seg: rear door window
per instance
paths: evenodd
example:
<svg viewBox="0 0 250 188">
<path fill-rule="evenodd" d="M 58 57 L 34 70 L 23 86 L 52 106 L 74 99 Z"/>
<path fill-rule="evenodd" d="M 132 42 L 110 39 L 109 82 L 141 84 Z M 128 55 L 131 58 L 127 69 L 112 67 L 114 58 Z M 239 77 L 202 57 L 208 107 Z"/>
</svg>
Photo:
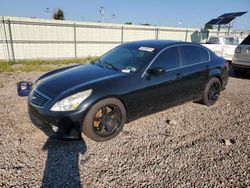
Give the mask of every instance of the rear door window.
<svg viewBox="0 0 250 188">
<path fill-rule="evenodd" d="M 189 45 L 186 45 L 181 47 L 183 57 L 182 60 L 182 66 L 185 66 L 195 64 L 201 62 L 202 60 L 200 52 L 200 49 L 198 47 Z"/>
<path fill-rule="evenodd" d="M 241 44 L 246 45 L 250 45 L 250 35 L 247 36 L 249 37 L 247 37 L 243 40 Z"/>
<path fill-rule="evenodd" d="M 209 61 L 209 55 L 207 50 L 198 46 L 190 45 L 183 45 L 182 47 L 181 45 L 181 49 L 182 57 L 181 66 L 187 66 L 195 64 L 204 62 Z"/>
<path fill-rule="evenodd" d="M 167 70 L 175 69 L 180 67 L 180 62 L 179 51 L 178 47 L 173 47 L 169 48 L 164 51 L 158 56 L 153 64 L 154 67 L 158 67 L 165 68 Z"/>
<path fill-rule="evenodd" d="M 209 61 L 209 54 L 208 50 L 204 49 L 205 48 L 200 48 L 201 58 L 202 58 L 202 62 L 206 62 Z"/>
</svg>

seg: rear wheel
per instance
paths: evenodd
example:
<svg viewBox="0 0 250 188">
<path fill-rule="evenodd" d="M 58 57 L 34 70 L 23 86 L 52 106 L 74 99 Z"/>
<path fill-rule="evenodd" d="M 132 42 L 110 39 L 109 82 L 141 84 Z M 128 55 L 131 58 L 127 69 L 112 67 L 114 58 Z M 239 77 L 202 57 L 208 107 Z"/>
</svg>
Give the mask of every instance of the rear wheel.
<svg viewBox="0 0 250 188">
<path fill-rule="evenodd" d="M 85 135 L 91 139 L 95 141 L 100 142 L 106 141 L 111 139 L 118 135 L 122 129 L 125 123 L 126 117 L 126 111 L 124 105 L 118 99 L 112 98 L 108 98 L 110 99 L 105 99 L 96 103 L 89 111 L 86 116 L 84 121 L 82 130 Z"/>
<path fill-rule="evenodd" d="M 218 99 L 220 95 L 221 87 L 221 83 L 219 79 L 214 77 L 210 79 L 207 83 L 205 87 L 205 89 L 203 93 L 202 99 L 203 100 L 199 101 L 207 106 L 210 106 L 214 104 Z"/>
</svg>

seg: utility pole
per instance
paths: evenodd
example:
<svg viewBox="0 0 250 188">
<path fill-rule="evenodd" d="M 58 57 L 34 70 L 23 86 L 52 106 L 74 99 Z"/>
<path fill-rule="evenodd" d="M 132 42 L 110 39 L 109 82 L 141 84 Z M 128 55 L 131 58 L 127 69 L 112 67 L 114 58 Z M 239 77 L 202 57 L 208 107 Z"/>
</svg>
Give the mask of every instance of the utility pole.
<svg viewBox="0 0 250 188">
<path fill-rule="evenodd" d="M 104 22 L 104 15 L 105 11 L 104 13 L 104 7 L 102 5 L 100 8 L 99 14 L 100 12 L 101 22 Z"/>
<path fill-rule="evenodd" d="M 50 19 L 50 8 L 46 8 L 45 13 L 46 11 L 48 19 Z"/>
<path fill-rule="evenodd" d="M 115 20 L 115 14 L 112 14 L 112 21 L 114 24 Z"/>
</svg>

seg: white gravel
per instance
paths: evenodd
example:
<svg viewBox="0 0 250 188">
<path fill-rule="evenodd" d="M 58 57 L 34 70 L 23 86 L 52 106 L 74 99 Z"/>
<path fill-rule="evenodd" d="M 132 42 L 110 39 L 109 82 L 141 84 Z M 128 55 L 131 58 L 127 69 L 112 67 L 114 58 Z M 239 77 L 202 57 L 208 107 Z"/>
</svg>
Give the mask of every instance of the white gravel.
<svg viewBox="0 0 250 188">
<path fill-rule="evenodd" d="M 240 78 L 230 77 L 227 88 L 222 93 L 219 101 L 212 108 L 190 102 L 140 119 L 125 125 L 124 130 L 117 138 L 103 143 L 94 142 L 84 136 L 83 141 L 73 142 L 63 142 L 47 138 L 43 133 L 32 125 L 28 118 L 26 103 L 26 98 L 17 97 L 16 86 L 16 81 L 27 80 L 33 81 L 43 73 L 34 72 L 30 73 L 0 73 L 0 187 L 112 187 L 250 187 L 250 78 Z"/>
</svg>

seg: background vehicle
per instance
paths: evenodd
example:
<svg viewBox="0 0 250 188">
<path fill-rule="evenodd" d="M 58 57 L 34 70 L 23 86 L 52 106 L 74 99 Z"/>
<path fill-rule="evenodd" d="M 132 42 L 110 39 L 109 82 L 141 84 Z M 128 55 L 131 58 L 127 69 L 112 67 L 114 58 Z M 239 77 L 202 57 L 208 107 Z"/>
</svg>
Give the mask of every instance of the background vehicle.
<svg viewBox="0 0 250 188">
<path fill-rule="evenodd" d="M 53 137 L 70 138 L 78 138 L 81 131 L 90 138 L 96 141 L 106 141 L 116 136 L 122 129 L 124 124 L 129 121 L 158 111 L 172 106 L 179 105 L 187 101 L 199 101 L 208 106 L 213 105 L 218 99 L 221 91 L 227 83 L 228 79 L 228 71 L 226 61 L 201 45 L 184 42 L 172 41 L 149 40 L 128 43 L 118 46 L 98 59 L 98 60 L 87 65 L 81 65 L 57 70 L 46 74 L 39 78 L 34 85 L 28 98 L 28 103 L 29 113 L 32 121 L 38 124 L 43 124 L 41 126 L 48 135 Z"/>
<path fill-rule="evenodd" d="M 241 44 L 241 42 L 247 37 L 237 37 L 238 39 L 239 44 Z"/>
<path fill-rule="evenodd" d="M 236 74 L 240 75 L 244 74 L 248 71 L 250 70 L 250 35 L 248 35 L 248 37 L 244 39 L 240 45 L 235 49 L 235 52 L 232 63 L 232 67 L 235 73 Z"/>
<path fill-rule="evenodd" d="M 201 44 L 204 46 L 208 48 L 218 55 L 222 57 L 228 61 L 232 61 L 232 57 L 233 59 L 235 49 L 239 43 L 237 38 L 233 36 L 211 36 L 210 38 L 209 36 L 208 42 L 205 44 Z"/>
</svg>

